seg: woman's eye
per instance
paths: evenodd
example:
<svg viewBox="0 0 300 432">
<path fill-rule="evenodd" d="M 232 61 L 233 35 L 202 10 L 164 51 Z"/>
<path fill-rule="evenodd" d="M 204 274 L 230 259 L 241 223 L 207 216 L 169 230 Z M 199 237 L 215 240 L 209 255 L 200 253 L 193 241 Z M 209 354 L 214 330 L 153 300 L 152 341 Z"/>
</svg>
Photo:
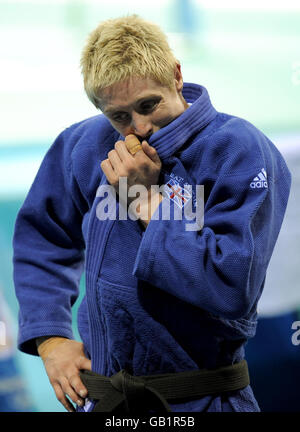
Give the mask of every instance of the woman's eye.
<svg viewBox="0 0 300 432">
<path fill-rule="evenodd" d="M 154 101 L 149 101 L 142 103 L 140 107 L 141 111 L 145 112 L 150 111 L 153 109 L 158 102 L 153 100 Z"/>
<path fill-rule="evenodd" d="M 116 114 L 112 117 L 113 121 L 120 122 L 122 122 L 123 123 L 128 121 L 129 119 L 129 114 L 124 112 L 125 113 L 120 113 Z"/>
</svg>

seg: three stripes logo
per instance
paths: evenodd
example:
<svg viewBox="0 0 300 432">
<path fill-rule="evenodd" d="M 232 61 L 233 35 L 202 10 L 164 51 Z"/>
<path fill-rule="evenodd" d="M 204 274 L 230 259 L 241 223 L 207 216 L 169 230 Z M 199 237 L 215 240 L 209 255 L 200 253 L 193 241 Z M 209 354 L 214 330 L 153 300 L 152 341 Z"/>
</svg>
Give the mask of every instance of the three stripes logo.
<svg viewBox="0 0 300 432">
<path fill-rule="evenodd" d="M 257 176 L 256 176 L 250 184 L 250 187 L 253 189 L 267 188 L 268 186 L 267 178 L 267 174 L 264 168 L 263 167 Z"/>
</svg>

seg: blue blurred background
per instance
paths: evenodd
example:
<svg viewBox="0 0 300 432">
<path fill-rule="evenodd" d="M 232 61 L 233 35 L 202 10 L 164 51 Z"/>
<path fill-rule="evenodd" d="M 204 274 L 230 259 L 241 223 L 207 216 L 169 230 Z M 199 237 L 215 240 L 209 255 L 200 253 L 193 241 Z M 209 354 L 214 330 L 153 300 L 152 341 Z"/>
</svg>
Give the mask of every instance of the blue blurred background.
<svg viewBox="0 0 300 432">
<path fill-rule="evenodd" d="M 292 343 L 293 323 L 300 320 L 300 272 L 299 257 L 300 231 L 298 223 L 300 214 L 299 193 L 300 177 L 300 4 L 296 1 L 279 2 L 246 0 L 242 2 L 235 0 L 154 0 L 150 2 L 133 0 L 47 0 L 0 0 L 0 214 L 0 342 L 0 411 L 64 411 L 49 383 L 40 358 L 22 354 L 16 350 L 17 321 L 18 305 L 15 297 L 12 276 L 12 237 L 16 215 L 32 182 L 45 153 L 57 135 L 68 125 L 99 113 L 84 94 L 79 65 L 81 49 L 89 32 L 102 20 L 130 13 L 136 13 L 159 24 L 166 33 L 177 58 L 181 61 L 184 80 L 201 84 L 207 88 L 215 109 L 245 118 L 253 123 L 272 139 L 285 157 L 293 176 L 292 190 L 286 217 L 268 272 L 265 289 L 259 305 L 259 323 L 256 337 L 248 343 L 246 350 L 253 390 L 263 411 L 300 411 L 300 397 L 298 389 L 300 381 L 300 346 Z M 74 316 L 85 288 L 82 280 L 80 297 L 74 306 Z M 79 336 L 74 319 L 74 333 L 79 341 Z"/>
</svg>

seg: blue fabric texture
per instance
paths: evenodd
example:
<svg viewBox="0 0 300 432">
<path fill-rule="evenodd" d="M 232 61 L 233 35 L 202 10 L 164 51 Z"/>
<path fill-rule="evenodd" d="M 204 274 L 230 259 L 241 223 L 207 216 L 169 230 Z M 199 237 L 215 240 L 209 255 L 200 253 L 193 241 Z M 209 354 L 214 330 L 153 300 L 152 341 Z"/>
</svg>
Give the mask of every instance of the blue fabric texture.
<svg viewBox="0 0 300 432">
<path fill-rule="evenodd" d="M 100 220 L 96 211 L 104 198 L 98 191 L 108 183 L 99 165 L 121 137 L 102 114 L 73 125 L 62 132 L 48 151 L 16 220 L 14 239 L 14 277 L 16 292 L 20 305 L 18 346 L 21 351 L 37 355 L 34 338 L 46 335 L 59 335 L 72 338 L 71 308 L 78 296 L 79 281 L 84 269 L 86 278 L 86 293 L 78 312 L 78 327 L 87 355 L 91 358 L 93 371 L 109 376 L 124 368 L 133 375 L 146 375 L 218 367 L 232 364 L 244 359 L 244 346 L 255 334 L 257 322 L 257 303 L 262 292 L 268 266 L 285 213 L 291 184 L 291 175 L 282 156 L 274 145 L 265 135 L 246 120 L 215 111 L 205 87 L 185 82 L 182 94 L 191 106 L 175 120 L 151 136 L 148 143 L 155 147 L 163 163 L 159 184 L 174 185 L 182 191 L 187 185 L 204 185 L 204 223 L 201 229 L 188 231 L 186 227 L 191 222 L 181 210 L 181 218 L 172 217 L 167 221 L 158 216 L 167 202 L 170 206 L 170 215 L 178 213 L 178 204 L 171 194 L 165 196 L 145 231 L 138 222 L 130 219 Z M 170 404 L 173 411 L 260 411 L 250 386 L 238 391 Z M 118 216 L 122 206 L 116 199 L 116 210 Z"/>
</svg>

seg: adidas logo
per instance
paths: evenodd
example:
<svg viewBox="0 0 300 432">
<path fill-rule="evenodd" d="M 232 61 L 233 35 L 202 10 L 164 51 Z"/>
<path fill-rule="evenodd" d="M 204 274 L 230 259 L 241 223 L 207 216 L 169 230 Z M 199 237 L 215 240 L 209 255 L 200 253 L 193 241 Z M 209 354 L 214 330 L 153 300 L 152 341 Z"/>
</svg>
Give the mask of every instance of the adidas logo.
<svg viewBox="0 0 300 432">
<path fill-rule="evenodd" d="M 263 167 L 257 176 L 256 176 L 250 184 L 250 187 L 254 189 L 259 188 L 267 188 L 268 186 L 267 178 L 267 174 L 264 168 Z"/>
</svg>

